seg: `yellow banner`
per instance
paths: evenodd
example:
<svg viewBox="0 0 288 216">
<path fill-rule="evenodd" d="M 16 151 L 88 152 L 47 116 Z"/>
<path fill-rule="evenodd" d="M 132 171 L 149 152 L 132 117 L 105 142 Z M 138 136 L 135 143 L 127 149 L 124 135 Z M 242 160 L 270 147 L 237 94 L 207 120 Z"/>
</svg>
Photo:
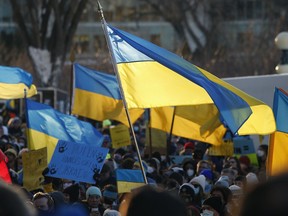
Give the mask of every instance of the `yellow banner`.
<svg viewBox="0 0 288 216">
<path fill-rule="evenodd" d="M 224 142 L 222 145 L 216 146 L 217 145 L 212 145 L 209 149 L 209 155 L 214 156 L 232 156 L 234 154 L 234 150 L 233 141 L 227 141 L 228 142 Z"/>
<path fill-rule="evenodd" d="M 42 174 L 43 170 L 47 167 L 47 148 L 43 148 L 41 149 L 28 151 L 27 153 L 23 154 L 22 158 L 23 162 L 23 186 L 29 191 L 37 189 L 42 188 L 41 183 L 42 181 L 43 183 L 44 178 Z"/>
<path fill-rule="evenodd" d="M 110 134 L 112 142 L 112 146 L 113 148 L 117 148 L 129 145 L 131 144 L 130 134 L 129 132 L 129 128 L 126 126 L 122 124 L 117 125 L 112 127 L 110 127 Z"/>
</svg>

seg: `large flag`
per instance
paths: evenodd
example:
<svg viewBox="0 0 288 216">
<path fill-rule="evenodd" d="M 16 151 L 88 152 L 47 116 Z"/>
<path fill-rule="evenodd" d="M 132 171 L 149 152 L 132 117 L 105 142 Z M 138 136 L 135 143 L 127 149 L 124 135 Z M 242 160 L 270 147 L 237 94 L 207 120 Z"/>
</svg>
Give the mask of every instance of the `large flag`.
<svg viewBox="0 0 288 216">
<path fill-rule="evenodd" d="M 204 142 L 215 145 L 221 145 L 223 142 L 223 137 L 227 129 L 223 125 L 219 120 L 219 115 L 216 107 L 211 104 L 209 105 L 187 106 L 170 107 L 166 107 L 152 108 L 150 114 L 151 112 L 150 123 L 152 128 L 159 129 L 168 133 L 172 133 L 174 135 Z"/>
<path fill-rule="evenodd" d="M 276 122 L 276 129 L 275 133 L 271 134 L 270 137 L 268 156 L 267 170 L 269 175 L 272 176 L 288 171 L 288 120 L 287 122 L 288 116 L 288 95 L 285 91 L 281 89 L 275 88 L 273 106 L 273 111 L 275 116 Z"/>
<path fill-rule="evenodd" d="M 269 134 L 275 131 L 275 120 L 271 108 L 262 102 L 250 96 L 204 70 L 192 64 L 180 57 L 145 40 L 111 26 L 107 26 L 104 20 L 103 25 L 108 41 L 109 46 L 112 50 L 113 58 L 117 66 L 119 77 L 121 81 L 128 108 L 145 108 L 169 106 L 204 105 L 215 106 L 217 113 L 219 119 L 223 125 L 235 134 L 243 135 L 248 134 Z M 197 112 L 192 114 L 197 116 Z"/>
<path fill-rule="evenodd" d="M 138 187 L 144 186 L 145 184 L 143 176 L 141 170 L 137 169 L 116 169 L 117 188 L 119 194 L 120 193 L 123 193 L 132 192 L 130 191 Z"/>
<path fill-rule="evenodd" d="M 27 72 L 20 68 L 15 67 L 1 66 L 0 67 L 0 98 L 3 99 L 13 99 L 24 98 L 25 96 L 25 90 L 26 92 L 26 97 L 30 97 L 36 94 L 37 94 L 37 92 L 36 87 L 32 84 L 33 80 L 33 78 L 30 73 Z"/>
<path fill-rule="evenodd" d="M 101 133 L 88 122 L 80 121 L 76 117 L 69 115 L 64 114 L 57 111 L 47 105 L 35 102 L 31 100 L 27 99 L 26 102 L 26 111 L 27 123 L 29 142 L 29 147 L 31 150 L 35 150 L 47 147 L 48 163 L 52 156 L 54 150 L 57 144 L 58 140 L 61 140 L 92 145 L 99 147 L 101 146 L 103 141 L 103 137 Z"/>
<path fill-rule="evenodd" d="M 72 113 L 92 119 L 102 121 L 106 119 L 110 119 L 118 121 L 128 126 L 129 126 L 126 114 L 123 106 L 123 102 L 121 96 L 118 83 L 116 77 L 113 75 L 96 71 L 82 66 L 78 64 L 74 64 L 74 83 L 73 94 Z M 131 118 L 132 124 L 143 114 L 144 110 L 142 109 L 130 109 L 129 112 Z"/>
</svg>

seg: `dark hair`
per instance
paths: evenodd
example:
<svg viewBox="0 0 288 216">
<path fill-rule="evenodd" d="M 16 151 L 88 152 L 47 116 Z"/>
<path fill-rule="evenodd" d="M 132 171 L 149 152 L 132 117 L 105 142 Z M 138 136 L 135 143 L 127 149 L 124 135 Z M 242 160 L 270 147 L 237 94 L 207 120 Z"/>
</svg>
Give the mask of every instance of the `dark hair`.
<svg viewBox="0 0 288 216">
<path fill-rule="evenodd" d="M 149 185 L 138 188 L 132 196 L 129 205 L 128 203 L 127 216 L 148 216 L 146 215 L 153 216 L 187 216 L 186 208 L 184 202 L 178 197 L 172 195 L 166 191 L 163 191 Z"/>
<path fill-rule="evenodd" d="M 278 216 L 287 215 L 288 209 L 287 201 L 288 197 L 288 173 L 286 173 L 278 176 L 272 177 L 265 182 L 259 184 L 245 195 L 243 202 L 243 205 L 240 211 L 240 216 L 271 216 L 269 215 Z"/>
</svg>

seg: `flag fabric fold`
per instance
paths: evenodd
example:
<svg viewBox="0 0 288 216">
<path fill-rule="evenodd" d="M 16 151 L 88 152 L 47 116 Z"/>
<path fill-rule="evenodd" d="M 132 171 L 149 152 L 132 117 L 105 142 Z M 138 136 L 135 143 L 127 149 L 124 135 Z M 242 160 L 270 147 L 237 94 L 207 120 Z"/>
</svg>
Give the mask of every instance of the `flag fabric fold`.
<svg viewBox="0 0 288 216">
<path fill-rule="evenodd" d="M 137 169 L 133 170 L 135 169 L 129 170 L 131 169 L 116 169 L 116 176 L 118 193 L 128 193 L 132 190 L 138 187 L 144 186 L 145 184 L 143 176 L 141 170 Z"/>
<path fill-rule="evenodd" d="M 43 104 L 27 99 L 26 102 L 26 109 L 27 125 L 29 141 L 29 147 L 31 150 L 35 150 L 47 147 L 48 161 L 50 161 L 54 150 L 57 144 L 58 140 L 61 140 L 92 145 L 99 147 L 101 146 L 103 141 L 103 137 L 101 133 L 88 122 L 80 121 L 76 117 L 58 112 L 51 107 L 47 105 Z"/>
<path fill-rule="evenodd" d="M 24 98 L 25 96 L 25 89 L 26 91 L 26 97 L 31 97 L 36 94 L 37 94 L 37 90 L 35 86 L 35 85 L 32 84 L 33 80 L 33 78 L 31 74 L 27 72 L 20 68 L 16 67 L 0 66 L 0 98 L 3 99 L 13 99 Z"/>
<path fill-rule="evenodd" d="M 262 127 L 259 131 L 251 120 L 242 133 L 248 132 L 252 134 L 260 132 L 266 134 L 275 130 L 275 123 L 273 117 L 272 110 L 262 102 L 249 96 L 225 82 L 202 69 L 192 64 L 178 56 L 149 42 L 116 28 L 109 26 L 104 22 L 104 25 L 107 29 L 109 41 L 117 67 L 128 108 L 145 108 L 171 106 L 200 105 L 205 104 L 212 104 L 219 112 L 218 116 L 224 126 L 230 129 L 234 134 L 239 133 L 242 127 L 250 117 L 254 120 L 259 120 L 259 113 L 251 117 L 256 110 L 265 113 L 272 125 L 267 129 Z M 254 105 L 254 111 L 250 105 Z"/>
<path fill-rule="evenodd" d="M 273 176 L 288 171 L 288 165 L 287 167 L 288 161 L 288 121 L 287 123 L 288 115 L 288 95 L 283 89 L 275 88 L 273 104 L 273 111 L 275 116 L 276 124 L 276 131 L 270 135 L 269 146 L 268 157 L 267 168 L 267 172 L 269 176 Z"/>
<path fill-rule="evenodd" d="M 82 116 L 99 121 L 104 121 L 102 120 L 109 119 L 118 121 L 128 126 L 129 126 L 126 114 L 124 108 L 117 80 L 115 76 L 110 74 L 99 72 L 77 64 L 74 64 L 74 83 L 73 94 L 72 113 L 78 115 Z M 129 112 L 131 118 L 132 124 L 143 114 L 144 110 L 142 109 L 130 109 Z"/>
</svg>

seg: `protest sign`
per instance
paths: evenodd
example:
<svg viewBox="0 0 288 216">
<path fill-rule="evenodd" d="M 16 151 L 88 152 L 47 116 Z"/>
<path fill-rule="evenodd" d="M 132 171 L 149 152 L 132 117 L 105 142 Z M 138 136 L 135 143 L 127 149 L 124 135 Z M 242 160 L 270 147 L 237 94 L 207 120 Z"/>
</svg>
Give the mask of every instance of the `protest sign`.
<svg viewBox="0 0 288 216">
<path fill-rule="evenodd" d="M 43 170 L 47 167 L 47 147 L 36 150 L 31 150 L 27 152 L 26 152 L 22 155 L 23 167 L 23 186 L 29 191 L 37 189 L 42 188 L 41 184 L 44 180 L 44 176 L 42 174 Z"/>
<path fill-rule="evenodd" d="M 48 166 L 49 170 L 47 176 L 58 178 L 68 179 L 81 182 L 92 183 L 96 183 L 92 176 L 96 173 L 100 173 L 109 149 L 95 146 L 91 145 L 86 145 L 82 143 L 66 142 L 68 141 L 59 140 L 56 147 L 51 160 Z"/>
<path fill-rule="evenodd" d="M 112 140 L 112 144 L 113 148 L 118 148 L 124 146 L 130 145 L 131 144 L 130 137 L 129 128 L 126 126 L 122 124 L 119 124 L 119 125 L 112 127 L 110 127 L 110 135 Z"/>
</svg>

